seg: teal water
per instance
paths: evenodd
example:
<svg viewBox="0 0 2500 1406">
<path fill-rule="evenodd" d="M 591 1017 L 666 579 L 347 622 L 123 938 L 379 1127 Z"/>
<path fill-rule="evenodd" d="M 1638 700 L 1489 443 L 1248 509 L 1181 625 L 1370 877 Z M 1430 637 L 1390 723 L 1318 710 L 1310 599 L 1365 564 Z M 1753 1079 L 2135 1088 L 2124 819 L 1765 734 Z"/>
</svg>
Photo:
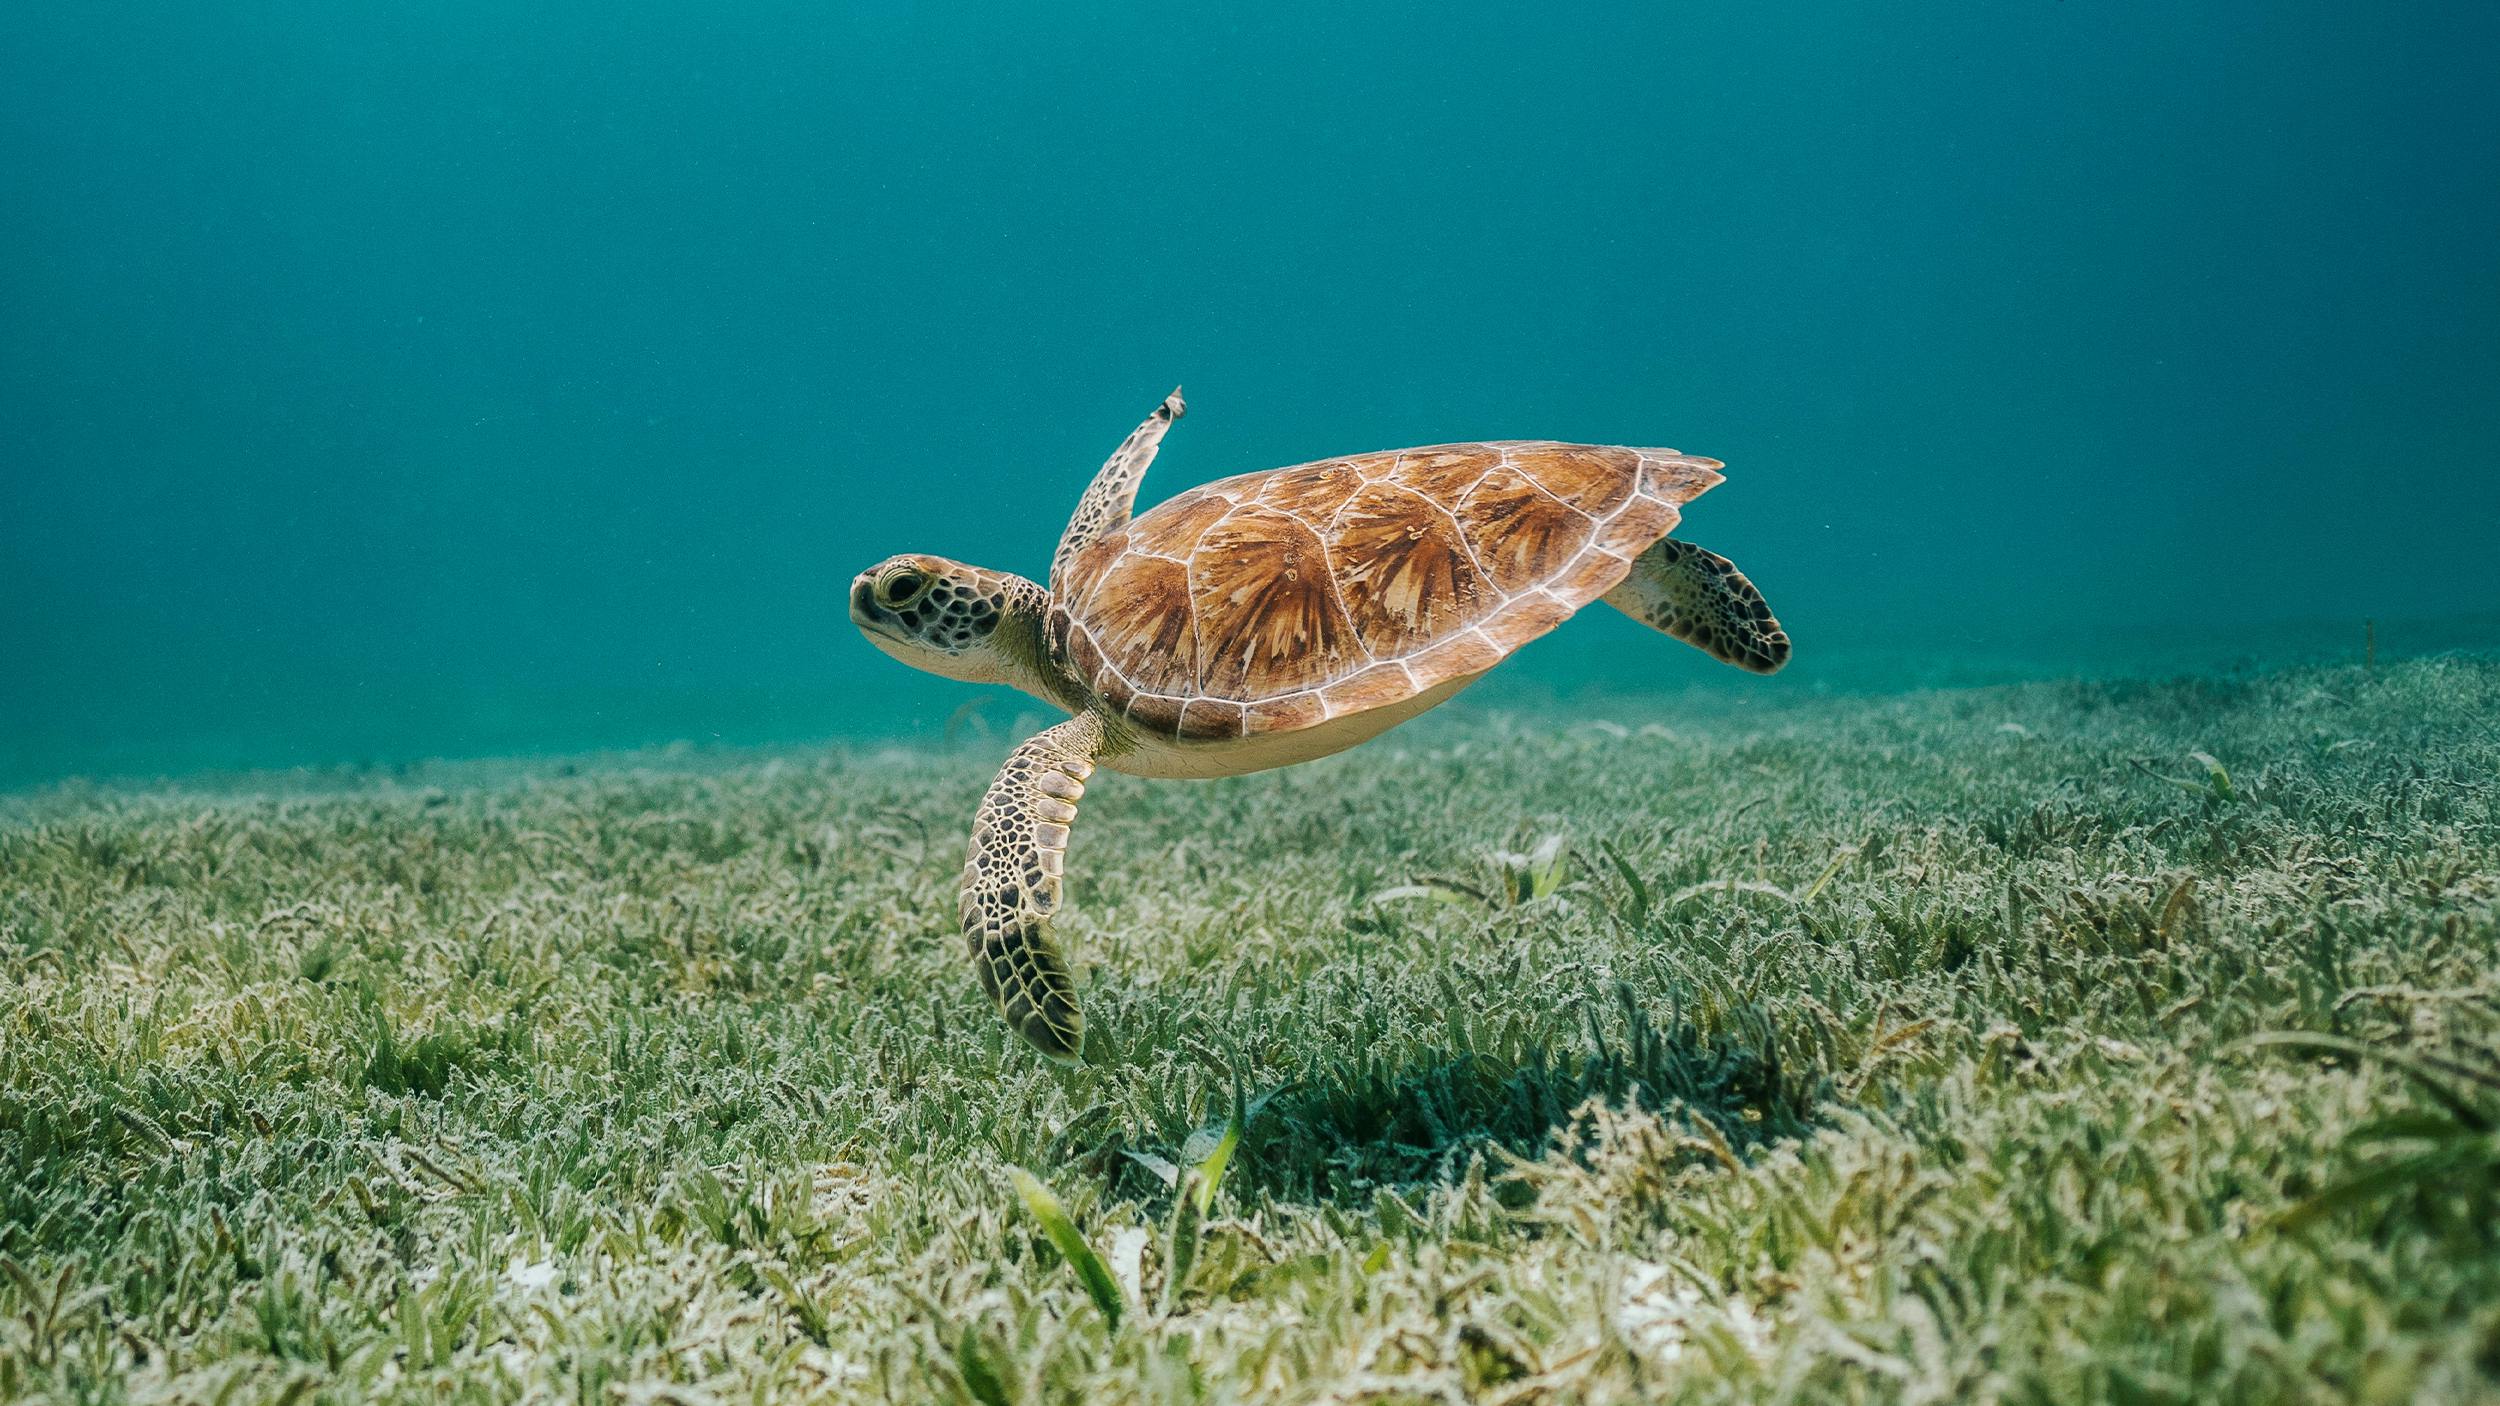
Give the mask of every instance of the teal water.
<svg viewBox="0 0 2500 1406">
<path fill-rule="evenodd" d="M 1039 575 L 1073 499 L 1105 452 L 1177 381 L 1192 401 L 1146 491 L 1339 452 L 1501 436 L 1673 445 L 1731 464 L 1685 530 L 1748 567 L 1798 638 L 1798 663 L 1764 686 L 1597 611 L 1512 666 L 1501 686 L 1544 696 L 1704 687 L 1859 688 L 2022 673 L 2230 665 L 2285 653 L 2358 653 L 2367 619 L 2392 651 L 2499 641 L 2500 10 L 2485 3 L 1505 6 L 507 5 L 9 6 L 0 28 L 0 779 L 938 731 L 968 691 L 905 671 L 862 644 L 844 615 L 850 575 L 891 550 L 930 550 Z"/>
</svg>

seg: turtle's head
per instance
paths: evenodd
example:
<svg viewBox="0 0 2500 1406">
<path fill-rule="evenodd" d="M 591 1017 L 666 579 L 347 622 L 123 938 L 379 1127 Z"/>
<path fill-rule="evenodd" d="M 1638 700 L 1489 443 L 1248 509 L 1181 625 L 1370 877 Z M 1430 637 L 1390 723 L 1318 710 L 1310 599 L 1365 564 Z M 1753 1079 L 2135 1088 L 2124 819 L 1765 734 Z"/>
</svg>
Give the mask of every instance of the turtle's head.
<svg viewBox="0 0 2500 1406">
<path fill-rule="evenodd" d="M 1031 690 L 1048 595 L 1038 585 L 1010 574 L 985 570 L 937 556 L 906 553 L 886 559 L 855 578 L 849 595 L 852 620 L 874 646 L 917 669 L 968 682 L 1009 684 Z"/>
</svg>

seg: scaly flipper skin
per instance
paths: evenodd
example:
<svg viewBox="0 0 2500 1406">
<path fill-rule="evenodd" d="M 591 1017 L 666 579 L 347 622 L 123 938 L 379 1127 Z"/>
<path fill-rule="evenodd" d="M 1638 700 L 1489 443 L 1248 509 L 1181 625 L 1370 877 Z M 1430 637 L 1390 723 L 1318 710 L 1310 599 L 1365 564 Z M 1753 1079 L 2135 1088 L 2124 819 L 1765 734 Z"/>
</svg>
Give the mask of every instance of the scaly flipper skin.
<svg viewBox="0 0 2500 1406">
<path fill-rule="evenodd" d="M 1725 662 L 1762 675 L 1778 671 L 1790 657 L 1791 643 L 1758 590 L 1728 559 L 1684 541 L 1664 538 L 1643 552 L 1622 584 L 1603 596 L 1610 605 Z"/>
<path fill-rule="evenodd" d="M 960 913 L 969 951 L 982 982 L 1013 1029 L 1043 1054 L 1061 1063 L 1077 1063 L 1084 1025 L 1068 970 L 1048 937 L 1047 922 L 1060 904 L 1064 850 L 1077 805 L 1104 741 L 1102 720 L 1088 711 L 1046 730 L 1016 749 L 988 790 L 977 815 L 962 884 Z"/>
<path fill-rule="evenodd" d="M 1081 499 L 1054 554 L 1050 575 L 1051 589 L 1059 590 L 1066 578 L 1068 564 L 1079 552 L 1106 533 L 1130 521 L 1136 494 L 1170 426 L 1187 412 L 1179 387 L 1128 436 L 1104 464 Z"/>
</svg>

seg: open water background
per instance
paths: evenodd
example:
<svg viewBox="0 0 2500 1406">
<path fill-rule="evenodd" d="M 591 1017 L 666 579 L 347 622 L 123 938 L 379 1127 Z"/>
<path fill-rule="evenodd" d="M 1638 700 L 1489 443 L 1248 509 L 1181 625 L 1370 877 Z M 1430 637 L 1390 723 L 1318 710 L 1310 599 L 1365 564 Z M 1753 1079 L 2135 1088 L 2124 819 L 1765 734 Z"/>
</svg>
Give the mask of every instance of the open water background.
<svg viewBox="0 0 2500 1406">
<path fill-rule="evenodd" d="M 1037 575 L 1092 468 L 1176 380 L 1192 401 L 1145 493 L 1340 452 L 1499 436 L 1669 444 L 1731 464 L 1684 532 L 1739 559 L 1799 640 L 1789 673 L 1753 681 L 1598 610 L 1531 650 L 1460 707 L 1725 688 L 1847 690 L 2359 655 L 2365 619 L 2390 653 L 2500 644 L 2500 6 L 2229 3 L 1080 6 L 777 3 L 97 4 L 0 9 L 0 780 L 691 743 L 936 735 L 968 691 L 902 670 L 855 637 L 843 601 L 851 574 L 891 550 L 931 550 Z"/>
</svg>

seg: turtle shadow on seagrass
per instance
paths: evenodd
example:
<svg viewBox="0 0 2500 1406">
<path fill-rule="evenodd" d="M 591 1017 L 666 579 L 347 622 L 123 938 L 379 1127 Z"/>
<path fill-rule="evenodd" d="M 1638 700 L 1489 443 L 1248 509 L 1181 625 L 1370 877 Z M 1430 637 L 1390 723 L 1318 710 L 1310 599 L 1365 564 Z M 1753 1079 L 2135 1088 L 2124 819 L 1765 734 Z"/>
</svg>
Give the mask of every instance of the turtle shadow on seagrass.
<svg viewBox="0 0 2500 1406">
<path fill-rule="evenodd" d="M 959 680 L 1012 685 L 1072 715 L 1017 747 L 980 803 L 962 883 L 960 917 L 981 980 L 1019 1036 L 1053 1059 L 1075 1061 L 1084 1028 L 1072 980 L 1046 929 L 1060 901 L 1064 851 L 1085 783 L 1097 765 L 1148 778 L 1204 778 L 1253 772 L 1341 752 L 1444 701 L 1516 650 L 1598 599 L 1738 667 L 1766 674 L 1785 664 L 1791 645 L 1753 584 L 1725 558 L 1668 536 L 1686 503 L 1721 481 L 1720 462 L 1671 450 L 1528 441 L 1465 443 L 1361 454 L 1222 479 L 1187 491 L 1132 519 L 1137 488 L 1184 403 L 1176 390 L 1112 453 L 1080 500 L 1052 559 L 1048 586 L 929 555 L 894 556 L 856 577 L 850 595 L 852 619 L 875 646 L 915 667 Z"/>
</svg>

